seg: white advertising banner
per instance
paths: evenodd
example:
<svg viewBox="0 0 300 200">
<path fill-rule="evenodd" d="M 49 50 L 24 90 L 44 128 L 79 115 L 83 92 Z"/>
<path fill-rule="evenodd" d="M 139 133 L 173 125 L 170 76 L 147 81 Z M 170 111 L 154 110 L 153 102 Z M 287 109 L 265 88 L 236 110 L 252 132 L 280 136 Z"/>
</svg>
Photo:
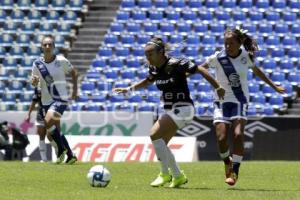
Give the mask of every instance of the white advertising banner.
<svg viewBox="0 0 300 200">
<path fill-rule="evenodd" d="M 68 135 L 94 135 L 109 136 L 114 135 L 119 136 L 147 136 L 153 124 L 153 112 L 138 112 L 134 113 L 124 112 L 65 112 L 62 118 L 61 123 L 61 130 L 63 134 Z M 10 126 L 13 126 L 19 129 L 23 132 L 29 134 L 36 134 L 36 129 L 34 124 L 36 113 L 33 111 L 30 122 L 25 121 L 28 112 L 0 112 L 0 121 L 8 121 Z"/>
<path fill-rule="evenodd" d="M 66 136 L 70 146 L 80 162 L 132 162 L 130 161 L 142 162 L 157 161 L 154 148 L 153 147 L 150 138 L 145 136 L 141 137 L 135 136 L 130 137 L 120 136 Z M 196 144 L 196 137 L 173 137 L 168 146 L 169 146 L 175 157 L 177 162 L 190 162 L 198 160 Z M 26 147 L 26 152 L 30 160 L 40 160 L 38 148 L 39 144 L 39 137 L 36 135 L 29 135 L 30 144 Z M 48 153 L 48 159 L 56 160 L 55 154 L 52 148 L 52 155 Z M 47 141 L 47 146 L 51 145 Z"/>
<path fill-rule="evenodd" d="M 79 160 L 85 162 L 116 162 L 137 161 L 141 162 L 156 161 L 155 151 L 152 145 L 151 141 L 149 137 L 130 137 L 114 136 L 110 137 L 102 136 L 68 136 L 67 138 L 69 142 L 71 147 L 76 154 Z M 174 154 L 178 162 L 188 162 L 197 161 L 196 137 L 174 137 L 170 142 L 170 144 L 168 145 Z"/>
</svg>

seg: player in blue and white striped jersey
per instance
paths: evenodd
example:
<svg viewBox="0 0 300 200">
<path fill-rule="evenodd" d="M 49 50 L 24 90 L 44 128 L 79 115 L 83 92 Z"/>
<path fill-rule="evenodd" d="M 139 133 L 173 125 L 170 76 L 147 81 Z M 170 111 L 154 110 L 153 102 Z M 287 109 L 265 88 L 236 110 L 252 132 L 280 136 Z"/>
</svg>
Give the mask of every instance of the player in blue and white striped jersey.
<svg viewBox="0 0 300 200">
<path fill-rule="evenodd" d="M 255 75 L 261 78 L 266 83 L 279 93 L 284 93 L 285 91 L 284 87 L 277 86 L 255 65 L 254 58 L 254 54 L 258 49 L 256 41 L 249 36 L 246 31 L 239 28 L 225 30 L 224 38 L 225 48 L 221 51 L 216 53 L 208 58 L 205 63 L 200 66 L 206 68 L 214 68 L 216 73 L 216 79 L 225 90 L 224 100 L 220 100 L 219 98 L 215 98 L 214 105 L 214 123 L 216 128 L 216 132 L 220 156 L 224 160 L 225 168 L 226 184 L 233 185 L 236 183 L 238 176 L 240 164 L 242 160 L 244 151 L 243 141 L 244 130 L 247 120 L 247 108 L 249 101 L 249 96 L 247 75 L 250 68 L 253 71 Z M 227 137 L 231 128 L 232 128 L 234 136 L 233 141 L 233 147 L 232 158 L 230 155 L 229 146 L 227 142 Z"/>
<path fill-rule="evenodd" d="M 74 162 L 77 160 L 73 155 L 69 147 L 68 148 L 68 143 L 65 137 L 61 137 L 60 128 L 60 119 L 63 113 L 66 109 L 68 104 L 68 95 L 66 77 L 67 75 L 71 75 L 71 81 L 73 85 L 72 98 L 74 100 L 77 96 L 77 73 L 75 69 L 71 64 L 64 56 L 60 55 L 55 55 L 54 52 L 55 44 L 53 36 L 47 35 L 42 40 L 41 47 L 44 55 L 33 62 L 32 75 L 32 85 L 36 87 L 40 81 L 41 93 L 41 99 L 43 110 L 45 114 L 45 125 L 48 132 L 52 133 L 52 139 L 56 142 L 58 149 L 58 158 L 57 163 L 63 162 L 66 154 L 68 155 L 67 163 Z"/>
</svg>

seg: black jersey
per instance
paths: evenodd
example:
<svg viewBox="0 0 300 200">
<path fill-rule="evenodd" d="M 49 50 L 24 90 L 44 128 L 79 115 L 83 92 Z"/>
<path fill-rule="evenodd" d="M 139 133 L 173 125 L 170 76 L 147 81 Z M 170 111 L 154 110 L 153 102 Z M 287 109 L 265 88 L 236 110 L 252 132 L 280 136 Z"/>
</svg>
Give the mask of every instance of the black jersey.
<svg viewBox="0 0 300 200">
<path fill-rule="evenodd" d="M 194 104 L 190 96 L 189 88 L 188 87 L 186 73 L 192 74 L 196 72 L 197 65 L 190 61 L 186 59 L 181 59 L 169 57 L 166 62 L 162 67 L 158 68 L 153 66 L 147 65 L 149 70 L 149 74 L 147 78 L 150 81 L 155 82 L 158 89 L 162 92 L 162 96 L 164 103 L 164 109 L 172 109 L 173 106 L 177 107 L 189 105 Z"/>
</svg>

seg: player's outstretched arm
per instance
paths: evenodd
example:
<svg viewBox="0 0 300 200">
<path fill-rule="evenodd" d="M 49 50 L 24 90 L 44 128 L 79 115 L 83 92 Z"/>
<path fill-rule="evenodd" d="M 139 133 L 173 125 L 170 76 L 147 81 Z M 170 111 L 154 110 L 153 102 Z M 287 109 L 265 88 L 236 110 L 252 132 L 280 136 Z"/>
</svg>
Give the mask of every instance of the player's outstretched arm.
<svg viewBox="0 0 300 200">
<path fill-rule="evenodd" d="M 224 99 L 225 91 L 223 87 L 222 89 L 222 87 L 209 73 L 207 69 L 208 69 L 208 64 L 206 63 L 201 64 L 203 65 L 198 66 L 197 71 L 199 73 L 214 87 L 218 95 L 219 99 Z"/>
<path fill-rule="evenodd" d="M 73 86 L 72 93 L 72 98 L 74 101 L 77 97 L 78 85 L 78 75 L 77 70 L 73 68 L 71 72 L 71 79 L 72 77 L 71 81 Z"/>
<path fill-rule="evenodd" d="M 126 93 L 130 91 L 138 90 L 139 89 L 144 88 L 152 84 L 154 82 L 152 82 L 147 79 L 145 79 L 137 83 L 132 85 L 132 86 L 125 88 L 113 88 L 113 92 L 120 93 Z"/>
<path fill-rule="evenodd" d="M 259 67 L 255 66 L 252 69 L 254 74 L 257 76 L 270 86 L 276 91 L 281 94 L 285 93 L 285 88 L 284 88 L 280 86 L 276 86 L 274 82 L 265 75 L 265 74 Z"/>
</svg>

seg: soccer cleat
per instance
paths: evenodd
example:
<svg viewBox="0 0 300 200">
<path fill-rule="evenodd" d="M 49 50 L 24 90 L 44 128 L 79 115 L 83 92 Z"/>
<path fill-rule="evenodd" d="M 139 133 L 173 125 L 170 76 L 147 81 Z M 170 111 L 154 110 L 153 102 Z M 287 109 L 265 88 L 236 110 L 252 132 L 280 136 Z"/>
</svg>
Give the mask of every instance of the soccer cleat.
<svg viewBox="0 0 300 200">
<path fill-rule="evenodd" d="M 67 149 L 64 149 L 66 150 L 62 150 L 64 151 L 62 152 L 59 154 L 58 154 L 56 162 L 56 164 L 59 164 L 63 162 L 65 158 L 66 152 L 67 154 Z"/>
<path fill-rule="evenodd" d="M 71 156 L 73 157 L 68 157 L 65 163 L 67 164 L 71 164 L 70 165 L 75 163 L 77 161 L 77 157 L 75 156 Z"/>
<path fill-rule="evenodd" d="M 157 187 L 162 186 L 167 183 L 171 181 L 172 180 L 172 176 L 168 173 L 161 173 L 163 172 L 159 173 L 158 177 L 150 184 L 153 187 Z"/>
<path fill-rule="evenodd" d="M 184 184 L 185 184 L 189 181 L 188 180 L 186 176 L 183 171 L 181 171 L 181 175 L 178 177 L 173 177 L 172 181 L 169 187 L 172 188 L 177 188 Z"/>
<path fill-rule="evenodd" d="M 232 172 L 233 172 L 233 166 L 232 159 L 233 158 L 229 157 L 229 163 L 227 164 L 225 164 L 225 178 L 226 176 L 225 180 L 230 177 Z"/>
<path fill-rule="evenodd" d="M 228 185 L 233 186 L 235 185 L 238 179 L 238 175 L 236 173 L 232 172 L 230 177 L 225 180 L 225 181 Z"/>
</svg>

